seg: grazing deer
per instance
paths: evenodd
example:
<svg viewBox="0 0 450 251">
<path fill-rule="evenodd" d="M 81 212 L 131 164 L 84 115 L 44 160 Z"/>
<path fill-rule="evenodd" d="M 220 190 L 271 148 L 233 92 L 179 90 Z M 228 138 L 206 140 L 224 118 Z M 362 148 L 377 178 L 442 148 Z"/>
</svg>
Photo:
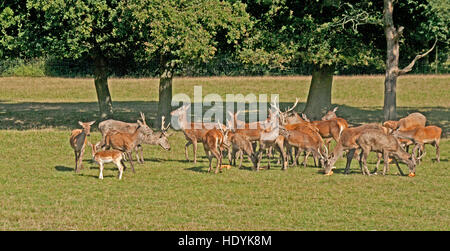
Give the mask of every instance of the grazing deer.
<svg viewBox="0 0 450 251">
<path fill-rule="evenodd" d="M 255 153 L 253 149 L 253 147 L 248 137 L 242 134 L 230 131 L 228 134 L 228 139 L 232 146 L 231 148 L 231 152 L 229 155 L 229 160 L 230 164 L 234 165 L 236 165 L 236 153 L 239 154 L 240 161 L 239 166 L 239 170 L 242 166 L 242 164 L 244 152 L 248 156 L 253 164 L 254 168 L 256 168 L 256 158 Z M 234 160 L 234 164 L 233 163 Z"/>
<path fill-rule="evenodd" d="M 317 131 L 313 130 L 309 127 L 297 128 L 293 130 L 289 130 L 284 127 L 280 127 L 280 133 L 285 139 L 288 145 L 297 148 L 296 155 L 294 159 L 294 163 L 296 164 L 300 154 L 300 152 L 306 152 L 303 163 L 304 167 L 306 167 L 307 159 L 310 153 L 312 153 L 314 158 L 319 160 L 323 168 L 325 166 L 325 162 L 328 158 L 328 151 L 324 144 L 323 140 L 320 136 Z"/>
<path fill-rule="evenodd" d="M 193 146 L 193 162 L 196 163 L 197 161 L 197 143 L 202 143 L 205 136 L 208 131 L 213 128 L 220 128 L 224 130 L 225 126 L 221 124 L 212 123 L 194 122 L 187 122 L 187 111 L 190 107 L 190 104 L 181 107 L 171 112 L 171 116 L 178 116 L 178 124 L 183 132 L 187 141 L 185 145 L 185 157 L 187 161 L 189 161 L 188 154 L 188 146 L 192 144 Z"/>
<path fill-rule="evenodd" d="M 427 126 L 425 127 L 418 127 L 413 129 L 400 131 L 400 130 L 393 131 L 393 135 L 396 137 L 401 138 L 413 141 L 416 145 L 413 150 L 413 154 L 415 157 L 418 149 L 424 149 L 424 144 L 429 144 L 433 145 L 436 149 L 436 156 L 437 162 L 440 162 L 440 154 L 439 145 L 442 129 L 436 126 Z"/>
<path fill-rule="evenodd" d="M 75 172 L 77 173 L 83 168 L 82 161 L 87 141 L 87 136 L 90 136 L 90 129 L 91 125 L 95 123 L 95 121 L 87 122 L 83 123 L 85 122 L 78 121 L 79 125 L 81 125 L 83 129 L 78 129 L 72 130 L 70 138 L 70 144 L 73 149 L 74 149 L 75 159 Z"/>
<path fill-rule="evenodd" d="M 344 173 L 347 174 L 349 173 L 351 162 L 354 156 L 355 151 L 360 147 L 356 143 L 357 138 L 359 137 L 364 130 L 373 129 L 377 129 L 386 132 L 381 125 L 374 123 L 370 123 L 372 124 L 367 124 L 356 127 L 350 127 L 343 130 L 339 139 L 331 154 L 331 158 L 329 158 L 325 166 L 325 175 L 330 175 L 334 172 L 331 171 L 338 159 L 343 155 L 344 151 L 348 151 L 347 156 L 347 160 L 346 167 Z"/>
<path fill-rule="evenodd" d="M 367 167 L 367 159 L 369 152 L 373 151 L 383 154 L 384 162 L 383 175 L 385 175 L 389 167 L 389 154 L 407 164 L 410 172 L 408 176 L 413 177 L 415 176 L 415 172 L 416 162 L 413 156 L 409 154 L 401 147 L 399 142 L 394 136 L 387 134 L 381 130 L 377 129 L 368 129 L 364 130 L 356 140 L 357 145 L 362 149 L 362 156 L 360 162 L 360 166 L 362 164 L 362 175 L 371 175 Z M 397 167 L 401 175 L 404 175 L 400 168 L 396 160 Z"/>
<path fill-rule="evenodd" d="M 121 121 L 110 119 L 109 119 L 99 123 L 98 127 L 102 135 L 102 142 L 105 142 L 105 138 L 108 133 L 112 131 L 126 133 L 130 133 L 130 134 L 134 133 L 139 126 L 139 124 L 137 123 L 129 123 Z M 138 163 L 144 164 L 144 160 L 142 156 L 143 152 L 142 146 L 138 145 L 134 150 L 135 150 Z M 146 121 L 144 113 L 140 112 L 140 117 L 142 121 Z M 138 152 L 142 153 L 141 154 L 141 158 L 139 158 Z"/>
<path fill-rule="evenodd" d="M 119 180 L 121 180 L 123 172 L 126 167 L 124 163 L 123 162 L 123 156 L 121 151 L 115 150 L 111 150 L 97 151 L 97 147 L 93 145 L 93 144 L 89 142 L 91 146 L 92 150 L 92 154 L 93 160 L 99 164 L 100 173 L 99 175 L 99 179 L 103 179 L 103 174 L 104 164 L 113 162 L 117 167 L 119 171 L 119 175 L 118 176 Z"/>
<path fill-rule="evenodd" d="M 133 173 L 135 172 L 131 154 L 133 150 L 139 145 L 143 143 L 149 136 L 153 134 L 153 132 L 146 123 L 145 121 L 141 122 L 142 121 L 137 120 L 139 127 L 132 133 L 127 133 L 115 131 L 109 131 L 105 138 L 104 144 L 103 142 L 102 147 L 111 147 L 114 149 L 119 150 L 127 154 L 130 161 L 131 166 Z"/>
<path fill-rule="evenodd" d="M 209 160 L 209 167 L 208 172 L 212 171 L 212 161 L 213 155 L 217 160 L 217 164 L 215 173 L 218 173 L 222 164 L 223 156 L 222 152 L 225 148 L 229 148 L 228 133 L 229 129 L 223 129 L 222 125 L 219 122 L 217 128 L 209 129 L 202 140 L 205 152 Z"/>
</svg>

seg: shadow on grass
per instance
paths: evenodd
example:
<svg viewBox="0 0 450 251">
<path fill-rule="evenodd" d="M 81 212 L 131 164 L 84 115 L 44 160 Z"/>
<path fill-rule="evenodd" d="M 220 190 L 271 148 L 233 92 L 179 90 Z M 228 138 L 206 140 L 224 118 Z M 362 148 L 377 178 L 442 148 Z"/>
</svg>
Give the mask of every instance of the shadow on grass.
<svg viewBox="0 0 450 251">
<path fill-rule="evenodd" d="M 55 168 L 55 170 L 62 172 L 74 172 L 74 168 L 63 166 L 58 165 L 58 166 L 53 167 Z"/>
<path fill-rule="evenodd" d="M 94 102 L 53 103 L 37 102 L 9 103 L 6 101 L 0 101 L 0 129 L 8 129 L 23 130 L 34 129 L 55 128 L 72 129 L 79 128 L 78 121 L 84 121 L 97 120 L 97 126 L 99 121 L 98 103 Z M 146 115 L 147 121 L 150 125 L 154 125 L 157 113 L 158 102 L 154 101 L 145 102 L 143 101 L 117 101 L 113 103 L 114 113 L 113 118 L 119 120 L 130 122 L 135 122 L 139 118 L 139 112 L 143 111 Z M 352 127 L 364 123 L 379 122 L 383 122 L 383 114 L 382 107 L 354 107 L 343 105 L 332 105 L 339 107 L 337 115 L 346 119 Z M 398 107 L 397 112 L 399 117 L 403 117 L 414 112 L 422 112 L 427 118 L 427 125 L 437 125 L 443 129 L 443 133 L 442 137 L 446 137 L 450 127 L 450 109 L 446 107 L 437 106 L 435 107 Z M 234 109 L 244 105 L 246 110 L 254 110 L 252 104 L 234 103 Z M 281 110 L 284 110 L 293 104 L 289 102 L 281 102 L 279 105 Z M 249 113 L 240 113 L 238 119 L 248 121 Z M 230 118 L 221 105 L 216 108 L 221 109 L 223 118 Z M 301 112 L 305 106 L 305 103 L 300 103 L 296 108 L 297 112 Z M 211 106 L 203 106 L 203 114 L 211 108 Z M 95 125 L 92 130 L 98 130 Z M 197 121 L 198 117 L 193 119 Z"/>
</svg>

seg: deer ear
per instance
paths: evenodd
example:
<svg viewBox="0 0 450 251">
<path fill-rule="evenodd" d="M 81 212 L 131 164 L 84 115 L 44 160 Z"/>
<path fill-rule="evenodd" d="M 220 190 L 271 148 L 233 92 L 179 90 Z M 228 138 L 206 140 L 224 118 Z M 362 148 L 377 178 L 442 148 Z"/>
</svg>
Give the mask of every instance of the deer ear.
<svg viewBox="0 0 450 251">
<path fill-rule="evenodd" d="M 143 123 L 139 120 L 137 120 L 137 123 L 141 126 L 143 126 Z"/>
<path fill-rule="evenodd" d="M 333 112 L 336 112 L 338 109 L 338 107 L 335 107 L 333 110 Z"/>
<path fill-rule="evenodd" d="M 90 126 L 94 124 L 96 121 L 92 121 L 88 123 Z"/>
<path fill-rule="evenodd" d="M 78 124 L 82 126 L 83 128 L 84 126 L 83 122 L 79 121 L 78 120 Z"/>
</svg>

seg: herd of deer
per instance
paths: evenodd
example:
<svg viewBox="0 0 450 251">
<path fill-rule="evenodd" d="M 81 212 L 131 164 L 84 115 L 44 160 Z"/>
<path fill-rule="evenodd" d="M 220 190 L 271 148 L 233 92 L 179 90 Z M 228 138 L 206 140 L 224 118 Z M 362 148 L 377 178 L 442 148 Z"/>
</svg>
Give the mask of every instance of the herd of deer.
<svg viewBox="0 0 450 251">
<path fill-rule="evenodd" d="M 215 174 L 222 170 L 223 151 L 227 151 L 230 164 L 236 165 L 236 157 L 240 158 L 239 168 L 241 168 L 244 154 L 246 154 L 253 165 L 254 170 L 260 170 L 260 164 L 264 152 L 270 156 L 273 148 L 279 152 L 282 170 L 286 170 L 290 161 L 294 165 L 298 165 L 299 153 L 304 152 L 303 166 L 306 166 L 308 156 L 312 154 L 315 164 L 319 163 L 325 175 L 333 175 L 334 163 L 346 152 L 347 161 L 344 173 L 349 172 L 351 162 L 357 151 L 360 151 L 359 164 L 364 175 L 371 175 L 367 167 L 367 157 L 370 152 L 376 152 L 378 157 L 375 174 L 382 157 L 384 161 L 383 176 L 389 169 L 390 157 L 395 162 L 401 175 L 404 175 L 398 164 L 397 159 L 409 167 L 409 176 L 414 178 L 416 166 L 425 154 L 424 144 L 432 144 L 436 149 L 436 161 L 440 161 L 439 145 L 442 129 L 434 125 L 426 126 L 426 117 L 419 113 L 413 113 L 397 121 L 387 121 L 382 124 L 372 123 L 354 127 L 350 127 L 345 119 L 336 116 L 337 107 L 330 111 L 318 121 L 310 121 L 304 114 L 300 116 L 294 109 L 298 102 L 298 98 L 294 105 L 283 112 L 273 101 L 266 120 L 249 123 L 237 119 L 238 113 L 228 112 L 231 118 L 226 125 L 219 123 L 188 122 L 187 118 L 190 105 L 185 105 L 171 112 L 171 116 L 176 116 L 187 141 L 185 145 L 185 157 L 189 162 L 188 147 L 193 144 L 193 163 L 197 161 L 197 144 L 202 142 L 209 161 L 209 173 L 212 169 L 212 160 L 214 156 L 217 160 Z M 170 150 L 167 130 L 170 124 L 164 127 L 164 117 L 162 117 L 162 126 L 160 132 L 155 132 L 145 123 L 145 116 L 141 112 L 141 119 L 134 123 L 128 123 L 111 119 L 101 122 L 98 127 L 102 135 L 102 140 L 95 145 L 91 144 L 93 159 L 100 165 L 100 172 L 99 179 L 103 178 L 103 164 L 112 162 L 119 168 L 119 180 L 125 168 L 124 161 L 124 154 L 129 160 L 133 171 L 132 151 L 136 152 L 137 161 L 143 164 L 142 144 L 160 145 L 164 150 Z M 80 172 L 84 150 L 93 122 L 79 122 L 83 129 L 73 130 L 70 139 L 70 143 L 75 153 L 75 171 Z M 336 142 L 333 152 L 329 152 L 330 143 L 333 138 Z M 411 154 L 407 153 L 409 145 L 415 145 Z M 295 157 L 292 157 L 292 148 L 295 152 Z M 259 151 L 255 150 L 259 142 Z M 269 159 L 267 168 L 271 168 Z"/>
</svg>

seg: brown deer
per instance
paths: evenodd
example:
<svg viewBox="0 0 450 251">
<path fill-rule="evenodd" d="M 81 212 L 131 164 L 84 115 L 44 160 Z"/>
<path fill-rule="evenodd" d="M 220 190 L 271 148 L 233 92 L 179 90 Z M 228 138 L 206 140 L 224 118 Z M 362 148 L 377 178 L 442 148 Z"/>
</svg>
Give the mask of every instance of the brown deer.
<svg viewBox="0 0 450 251">
<path fill-rule="evenodd" d="M 219 122 L 217 128 L 214 128 L 207 131 L 202 140 L 205 152 L 209 160 L 209 167 L 208 172 L 212 171 L 212 161 L 213 155 L 217 160 L 217 164 L 215 173 L 217 174 L 221 169 L 223 157 L 222 151 L 226 148 L 229 148 L 228 135 L 228 129 L 223 129 L 222 125 Z"/>
<path fill-rule="evenodd" d="M 409 154 L 401 147 L 399 142 L 394 136 L 387 134 L 383 131 L 378 129 L 368 129 L 364 130 L 356 140 L 357 145 L 362 149 L 362 156 L 360 162 L 360 166 L 362 164 L 362 175 L 371 175 L 367 167 L 367 160 L 368 154 L 372 151 L 382 153 L 384 160 L 383 176 L 389 168 L 389 162 L 388 160 L 390 155 L 403 162 L 407 164 L 410 172 L 408 176 L 413 177 L 415 176 L 415 172 L 416 162 L 413 156 Z M 397 167 L 401 175 L 404 175 L 400 168 L 396 160 Z"/>
<path fill-rule="evenodd" d="M 103 179 L 103 174 L 104 164 L 107 163 L 114 163 L 117 167 L 119 171 L 119 175 L 118 176 L 119 180 L 121 180 L 123 172 L 126 167 L 124 163 L 123 162 L 123 156 L 121 151 L 115 150 L 111 150 L 97 151 L 97 147 L 96 147 L 89 142 L 91 146 L 92 150 L 92 154 L 93 160 L 99 164 L 100 173 L 99 175 L 99 179 Z"/>
<path fill-rule="evenodd" d="M 426 123 L 426 118 L 423 114 L 416 112 L 417 113 L 412 113 L 405 117 L 397 121 L 384 121 L 383 126 L 387 128 L 392 132 L 396 130 L 401 131 L 410 130 L 419 127 L 424 127 Z M 403 138 L 399 138 L 399 139 L 401 143 L 405 148 L 408 153 L 409 147 L 409 145 L 413 145 L 413 141 L 408 139 Z"/>
<path fill-rule="evenodd" d="M 71 146 L 74 150 L 75 158 L 75 172 L 77 173 L 83 168 L 82 161 L 87 141 L 87 136 L 90 136 L 90 131 L 91 125 L 92 125 L 96 122 L 94 121 L 88 122 L 84 122 L 78 121 L 79 125 L 81 125 L 83 129 L 76 129 L 71 131 L 71 135 L 69 141 Z"/>
<path fill-rule="evenodd" d="M 131 157 L 132 152 L 138 145 L 143 144 L 148 137 L 153 134 L 153 132 L 146 123 L 145 121 L 143 122 L 137 120 L 139 127 L 132 133 L 127 133 L 115 131 L 111 131 L 106 135 L 104 143 L 102 143 L 102 147 L 111 147 L 114 149 L 119 150 L 127 154 L 130 162 L 133 173 L 135 172 L 133 163 L 132 156 Z"/>
<path fill-rule="evenodd" d="M 343 119 L 340 120 L 336 119 L 325 120 L 315 121 L 311 121 L 307 118 L 305 114 L 302 114 L 304 120 L 311 123 L 311 125 L 315 126 L 318 130 L 321 136 L 325 141 L 328 149 L 332 138 L 333 139 L 337 142 L 338 142 L 342 132 L 344 129 L 348 128 L 348 126 L 347 122 Z"/>
<path fill-rule="evenodd" d="M 328 151 L 325 146 L 323 140 L 317 132 L 307 127 L 302 128 L 298 128 L 294 130 L 288 130 L 281 126 L 280 129 L 280 134 L 285 138 L 287 143 L 291 146 L 297 148 L 296 155 L 294 159 L 294 163 L 297 163 L 297 160 L 301 152 L 306 151 L 303 164 L 306 168 L 307 158 L 311 152 L 314 158 L 319 160 L 323 167 L 328 156 Z"/>
<path fill-rule="evenodd" d="M 105 142 L 105 138 L 108 133 L 112 131 L 126 133 L 130 133 L 130 134 L 134 133 L 139 126 L 139 124 L 137 123 L 129 123 L 121 121 L 110 119 L 109 119 L 99 123 L 98 127 L 102 135 L 102 142 Z M 143 164 L 144 160 L 142 156 L 143 154 L 143 149 L 141 145 L 139 145 L 133 150 L 136 152 L 137 162 Z M 140 117 L 142 121 L 146 121 L 144 113 L 140 112 Z M 139 151 L 141 155 L 141 158 L 139 158 Z"/>
<path fill-rule="evenodd" d="M 427 126 L 425 127 L 418 127 L 413 129 L 400 131 L 400 130 L 393 131 L 393 135 L 398 138 L 405 139 L 413 141 L 416 145 L 413 150 L 413 155 L 416 156 L 418 148 L 423 149 L 425 144 L 429 144 L 433 145 L 436 149 L 436 156 L 437 162 L 440 162 L 440 154 L 439 145 L 442 129 L 436 126 Z"/>
<path fill-rule="evenodd" d="M 187 161 L 189 161 L 188 154 L 188 146 L 193 145 L 193 155 L 194 153 L 193 162 L 196 163 L 197 161 L 197 143 L 203 143 L 203 140 L 206 134 L 210 129 L 215 128 L 219 126 L 224 130 L 225 126 L 221 124 L 212 123 L 194 122 L 187 122 L 187 111 L 190 107 L 190 104 L 181 107 L 171 112 L 171 116 L 178 116 L 178 124 L 183 132 L 187 141 L 185 145 L 185 157 Z"/>
<path fill-rule="evenodd" d="M 231 165 L 237 165 L 236 164 L 236 152 L 239 156 L 240 161 L 239 164 L 239 170 L 242 166 L 242 164 L 244 152 L 248 156 L 253 164 L 253 167 L 256 168 L 256 158 L 255 153 L 253 149 L 253 147 L 248 137 L 242 134 L 230 131 L 228 134 L 228 138 L 230 143 L 231 143 L 231 152 L 229 155 L 229 161 Z M 234 164 L 233 163 L 234 160 Z"/>
<path fill-rule="evenodd" d="M 417 113 L 412 113 L 405 117 L 397 121 L 387 121 L 383 123 L 383 127 L 384 126 L 393 130 L 397 130 L 401 131 L 408 130 L 418 127 L 424 127 L 426 123 L 426 118 L 423 114 L 416 112 Z"/>
<path fill-rule="evenodd" d="M 338 159 L 342 156 L 345 151 L 348 151 L 347 155 L 347 160 L 346 167 L 344 173 L 347 174 L 349 173 L 351 162 L 354 156 L 355 151 L 360 147 L 356 144 L 356 140 L 361 134 L 364 130 L 373 129 L 377 129 L 386 132 L 381 125 L 375 123 L 371 123 L 355 127 L 350 127 L 343 130 L 339 139 L 331 154 L 331 156 L 328 160 L 325 166 L 325 175 L 330 175 L 334 172 L 331 171 Z"/>
</svg>

